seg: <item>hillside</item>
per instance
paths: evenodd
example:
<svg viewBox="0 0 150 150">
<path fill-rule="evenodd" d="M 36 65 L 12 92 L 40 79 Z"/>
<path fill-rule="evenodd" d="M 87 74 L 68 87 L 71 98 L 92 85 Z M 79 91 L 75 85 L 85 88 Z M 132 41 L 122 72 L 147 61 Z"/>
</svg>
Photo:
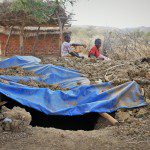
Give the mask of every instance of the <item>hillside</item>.
<svg viewBox="0 0 150 150">
<path fill-rule="evenodd" d="M 145 33 L 150 32 L 150 27 L 141 26 L 133 28 L 120 28 L 112 27 L 100 26 L 96 26 L 82 25 L 73 25 L 71 28 L 71 30 L 80 29 L 89 29 L 90 28 L 94 30 L 105 31 L 116 31 L 123 30 L 127 30 L 133 32 L 131 31 L 136 31 L 137 30 L 145 32 Z"/>
</svg>

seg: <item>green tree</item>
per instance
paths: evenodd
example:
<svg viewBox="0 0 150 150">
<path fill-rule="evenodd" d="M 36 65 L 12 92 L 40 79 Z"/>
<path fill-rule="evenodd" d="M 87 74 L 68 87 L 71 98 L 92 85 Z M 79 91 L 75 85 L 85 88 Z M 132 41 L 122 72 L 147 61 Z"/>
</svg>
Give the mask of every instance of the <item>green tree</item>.
<svg viewBox="0 0 150 150">
<path fill-rule="evenodd" d="M 26 15 L 28 16 L 28 21 L 32 21 L 34 20 L 38 23 L 44 23 L 48 21 L 49 20 L 49 16 L 54 14 L 55 10 L 55 7 L 48 7 L 47 3 L 45 1 L 39 0 L 14 0 L 12 3 L 11 7 L 10 8 L 12 12 L 13 13 L 17 12 L 17 13 L 21 12 Z M 23 23 L 24 25 L 25 23 L 25 19 Z"/>
</svg>

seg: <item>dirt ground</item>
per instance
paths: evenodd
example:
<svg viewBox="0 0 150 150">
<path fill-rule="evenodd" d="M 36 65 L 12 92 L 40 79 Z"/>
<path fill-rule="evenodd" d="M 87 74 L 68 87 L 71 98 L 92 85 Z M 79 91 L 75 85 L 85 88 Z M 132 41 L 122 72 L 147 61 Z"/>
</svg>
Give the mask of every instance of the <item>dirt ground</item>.
<svg viewBox="0 0 150 150">
<path fill-rule="evenodd" d="M 136 122 L 136 121 L 130 124 L 123 124 L 119 126 L 114 126 L 103 128 L 105 129 L 90 131 L 67 131 L 51 128 L 32 127 L 28 126 L 22 131 L 14 132 L 7 131 L 3 132 L 0 133 L 0 149 L 4 150 L 9 149 L 17 149 L 22 150 L 33 149 L 31 150 L 37 149 L 41 150 L 39 149 L 63 150 L 61 149 L 68 150 L 95 150 L 102 149 L 106 150 L 113 149 L 119 149 L 117 150 L 123 149 L 127 150 L 131 149 L 136 150 L 148 150 L 150 147 L 150 128 L 149 126 L 150 122 L 150 118 L 148 115 L 147 117 Z"/>
<path fill-rule="evenodd" d="M 20 108 L 14 108 L 12 111 L 4 107 L 0 113 L 0 149 L 5 150 L 13 149 L 24 150 L 30 149 L 32 150 L 36 149 L 65 150 L 97 150 L 102 149 L 104 150 L 115 149 L 122 150 L 120 149 L 130 150 L 128 149 L 137 150 L 150 150 L 150 92 L 150 86 L 149 82 L 150 78 L 150 66 L 148 62 L 132 61 L 120 61 L 102 62 L 90 63 L 89 61 L 85 60 L 66 61 L 49 58 L 45 58 L 42 63 L 51 63 L 55 65 L 61 65 L 70 68 L 78 69 L 82 73 L 86 75 L 91 81 L 93 83 L 98 80 L 107 81 L 107 80 L 112 81 L 114 85 L 118 85 L 127 81 L 136 80 L 140 85 L 143 90 L 145 99 L 148 104 L 148 106 L 131 110 L 120 110 L 116 112 L 115 116 L 120 122 L 119 126 L 113 126 L 101 127 L 101 120 L 99 120 L 95 128 L 97 130 L 89 131 L 82 131 L 84 130 L 74 131 L 62 130 L 53 128 L 31 127 L 29 124 L 31 120 L 30 114 L 24 110 Z M 2 122 L 3 119 L 8 117 L 12 119 L 11 123 Z"/>
</svg>

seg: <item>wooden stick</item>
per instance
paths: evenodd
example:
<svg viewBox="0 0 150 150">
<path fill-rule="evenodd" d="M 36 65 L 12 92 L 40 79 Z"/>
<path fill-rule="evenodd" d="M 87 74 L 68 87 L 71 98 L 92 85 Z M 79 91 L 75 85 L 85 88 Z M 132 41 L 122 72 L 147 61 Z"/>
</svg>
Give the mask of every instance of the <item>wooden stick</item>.
<svg viewBox="0 0 150 150">
<path fill-rule="evenodd" d="M 11 33 L 12 35 L 13 26 L 11 26 L 9 34 L 5 45 L 4 57 L 6 54 L 7 49 L 8 51 L 8 47 L 10 39 Z"/>
<path fill-rule="evenodd" d="M 59 33 L 60 37 L 59 45 L 60 49 L 59 54 L 61 58 L 61 47 L 63 40 L 63 24 L 58 13 L 57 12 L 58 26 L 59 24 L 60 35 Z"/>
<path fill-rule="evenodd" d="M 106 113 L 101 113 L 100 115 L 106 119 L 113 125 L 115 125 L 119 123 L 118 121 L 108 114 Z"/>
<path fill-rule="evenodd" d="M 38 35 L 39 36 L 40 27 L 39 25 L 36 35 L 36 40 L 35 38 L 34 44 L 32 50 L 32 54 L 35 55 L 35 51 L 36 45 L 39 39 Z"/>
<path fill-rule="evenodd" d="M 7 102 L 6 101 L 2 101 L 1 103 L 0 101 L 0 107 L 6 104 Z"/>
</svg>

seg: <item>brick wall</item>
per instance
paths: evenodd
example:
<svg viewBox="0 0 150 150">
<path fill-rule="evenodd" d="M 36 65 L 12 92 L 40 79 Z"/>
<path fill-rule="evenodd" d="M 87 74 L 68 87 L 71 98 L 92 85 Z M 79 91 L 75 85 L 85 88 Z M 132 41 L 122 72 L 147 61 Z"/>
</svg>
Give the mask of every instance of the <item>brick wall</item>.
<svg viewBox="0 0 150 150">
<path fill-rule="evenodd" d="M 50 35 L 39 35 L 38 41 L 36 42 L 35 49 L 35 54 L 36 56 L 41 55 L 53 55 L 58 56 L 60 55 L 59 44 L 59 35 L 57 34 L 51 35 L 53 34 L 48 34 Z M 5 52 L 6 56 L 20 55 L 19 46 L 19 36 L 17 35 L 11 35 L 9 42 L 9 44 L 8 48 Z M 35 37 L 25 37 L 24 40 L 24 50 L 22 55 L 32 55 L 33 46 L 35 42 Z M 3 56 L 7 39 L 8 36 L 4 34 L 0 33 L 0 37 L 1 49 Z"/>
</svg>

